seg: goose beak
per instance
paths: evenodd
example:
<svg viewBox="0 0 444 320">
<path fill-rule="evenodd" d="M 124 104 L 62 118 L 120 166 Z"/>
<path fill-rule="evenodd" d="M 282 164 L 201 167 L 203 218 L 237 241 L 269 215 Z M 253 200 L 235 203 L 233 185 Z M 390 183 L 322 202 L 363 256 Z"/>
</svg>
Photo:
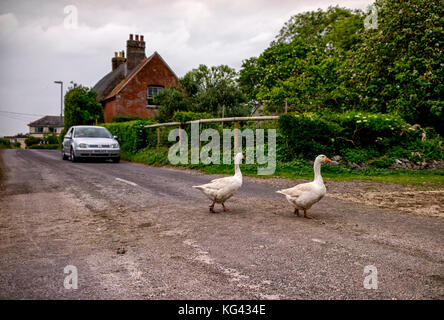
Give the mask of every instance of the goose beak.
<svg viewBox="0 0 444 320">
<path fill-rule="evenodd" d="M 246 161 L 246 157 L 244 156 L 242 156 L 242 158 L 245 162 Z"/>
<path fill-rule="evenodd" d="M 325 162 L 332 162 L 332 160 L 327 157 L 326 156 Z"/>
</svg>

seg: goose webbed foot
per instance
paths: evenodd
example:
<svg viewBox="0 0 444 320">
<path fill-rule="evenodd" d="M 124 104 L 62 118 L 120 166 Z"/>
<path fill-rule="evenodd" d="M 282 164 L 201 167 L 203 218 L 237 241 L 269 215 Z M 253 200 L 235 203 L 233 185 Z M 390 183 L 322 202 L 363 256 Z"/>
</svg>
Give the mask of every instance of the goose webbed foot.
<svg viewBox="0 0 444 320">
<path fill-rule="evenodd" d="M 225 212 L 231 212 L 231 210 L 225 207 L 224 203 L 222 203 L 224 213 Z"/>
<path fill-rule="evenodd" d="M 313 219 L 313 217 L 308 215 L 307 216 L 307 212 L 308 211 L 304 210 L 304 217 L 308 219 Z"/>
</svg>

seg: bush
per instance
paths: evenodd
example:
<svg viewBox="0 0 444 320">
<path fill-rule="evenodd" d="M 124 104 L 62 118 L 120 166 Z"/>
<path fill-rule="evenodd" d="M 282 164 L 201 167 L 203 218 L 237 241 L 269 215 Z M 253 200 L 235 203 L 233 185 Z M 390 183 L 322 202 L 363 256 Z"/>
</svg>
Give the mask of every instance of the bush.
<svg viewBox="0 0 444 320">
<path fill-rule="evenodd" d="M 280 116 L 278 120 L 280 132 L 289 152 L 289 155 L 298 156 L 311 159 L 322 153 L 329 154 L 334 152 L 333 140 L 339 135 L 343 129 L 338 124 L 323 118 L 321 118 L 319 114 L 311 113 L 305 113 L 303 114 L 285 114 Z"/>
<path fill-rule="evenodd" d="M 343 113 L 326 113 L 284 114 L 279 117 L 279 129 L 289 157 L 296 155 L 312 160 L 317 154 L 341 154 L 346 161 L 359 163 L 366 162 L 370 159 L 387 155 L 387 159 L 379 160 L 374 163 L 380 167 L 385 167 L 390 160 L 399 157 L 413 159 L 412 153 L 420 152 L 422 159 L 443 159 L 442 138 L 432 129 L 424 130 L 417 126 L 412 127 L 399 116 L 387 114 L 350 111 Z"/>
<path fill-rule="evenodd" d="M 118 140 L 121 146 L 121 150 L 125 152 L 134 153 L 143 148 L 156 141 L 157 141 L 155 130 L 149 130 L 143 127 L 146 125 L 153 124 L 156 122 L 149 120 L 137 120 L 135 121 L 124 122 L 118 123 L 107 123 L 102 125 L 110 131 L 114 135 L 118 137 Z"/>
<path fill-rule="evenodd" d="M 26 139 L 25 138 L 25 143 L 28 148 L 35 145 L 45 144 L 47 145 L 60 144 L 59 139 L 56 134 L 51 134 L 45 133 L 43 138 L 40 138 L 31 136 Z M 62 135 L 61 133 L 62 140 L 63 142 L 63 138 L 64 134 Z"/>
<path fill-rule="evenodd" d="M 32 146 L 32 145 L 36 145 L 42 143 L 43 141 L 43 139 L 41 138 L 39 138 L 31 136 L 29 138 L 25 139 L 25 143 L 28 148 Z"/>
<path fill-rule="evenodd" d="M 207 113 L 203 113 L 187 111 L 178 111 L 180 112 L 175 112 L 172 118 L 173 123 L 174 122 L 179 122 L 184 123 L 188 121 L 190 121 L 202 119 L 209 119 L 214 117 L 211 114 Z"/>
<path fill-rule="evenodd" d="M 0 138 L 0 149 L 7 148 L 12 148 L 11 142 L 7 139 L 3 138 Z"/>
<path fill-rule="evenodd" d="M 92 125 L 99 121 L 99 122 L 103 121 L 103 107 L 97 100 L 97 94 L 95 90 L 85 87 L 81 85 L 73 84 L 73 86 L 69 87 L 64 97 L 65 104 L 64 115 L 64 127 L 67 129 L 72 126 L 77 125 Z"/>
<path fill-rule="evenodd" d="M 369 164 L 377 168 L 387 168 L 391 166 L 394 162 L 395 158 L 393 157 L 389 157 L 385 155 L 384 156 L 376 158 L 369 161 Z"/>
<path fill-rule="evenodd" d="M 126 115 L 124 116 L 114 116 L 111 121 L 111 122 L 116 123 L 132 121 L 139 120 L 146 120 L 146 118 L 139 117 L 135 116 Z"/>
</svg>

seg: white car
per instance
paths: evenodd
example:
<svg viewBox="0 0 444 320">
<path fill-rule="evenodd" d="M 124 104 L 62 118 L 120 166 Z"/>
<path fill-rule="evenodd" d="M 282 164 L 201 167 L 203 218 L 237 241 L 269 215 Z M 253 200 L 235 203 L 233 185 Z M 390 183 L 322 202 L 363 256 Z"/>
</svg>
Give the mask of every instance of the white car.
<svg viewBox="0 0 444 320">
<path fill-rule="evenodd" d="M 112 135 L 106 128 L 99 126 L 74 126 L 69 129 L 64 138 L 62 146 L 62 156 L 63 160 L 69 159 L 73 162 L 83 158 L 93 158 L 110 159 L 114 162 L 120 162 L 120 146 L 117 140 L 117 137 Z"/>
</svg>

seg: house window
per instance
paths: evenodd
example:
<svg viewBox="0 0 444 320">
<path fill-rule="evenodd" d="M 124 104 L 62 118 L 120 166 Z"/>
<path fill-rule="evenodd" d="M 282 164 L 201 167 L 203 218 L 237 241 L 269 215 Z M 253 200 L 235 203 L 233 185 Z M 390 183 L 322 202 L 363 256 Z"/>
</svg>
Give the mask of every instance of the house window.
<svg viewBox="0 0 444 320">
<path fill-rule="evenodd" d="M 34 130 L 35 133 L 43 133 L 43 127 L 35 127 Z"/>
<path fill-rule="evenodd" d="M 58 132 L 57 131 L 56 128 L 52 127 L 47 128 L 49 129 L 49 132 L 54 133 Z"/>
<path fill-rule="evenodd" d="M 147 90 L 148 94 L 147 95 L 147 105 L 149 106 L 153 106 L 154 104 L 153 99 L 154 101 L 154 96 L 158 94 L 158 93 L 164 89 L 162 86 L 149 86 Z"/>
</svg>

